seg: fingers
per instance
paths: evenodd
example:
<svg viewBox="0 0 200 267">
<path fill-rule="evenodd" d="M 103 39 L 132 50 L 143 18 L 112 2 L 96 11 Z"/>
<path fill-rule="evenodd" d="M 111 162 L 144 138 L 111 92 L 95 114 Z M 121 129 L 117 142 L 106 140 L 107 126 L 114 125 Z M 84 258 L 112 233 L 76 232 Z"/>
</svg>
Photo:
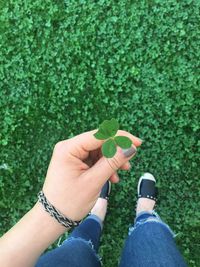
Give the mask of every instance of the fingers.
<svg viewBox="0 0 200 267">
<path fill-rule="evenodd" d="M 124 170 L 130 170 L 131 166 L 130 162 L 129 161 L 125 163 L 121 166 L 121 168 L 119 169 Z"/>
<path fill-rule="evenodd" d="M 119 178 L 118 174 L 116 173 L 115 173 L 110 177 L 110 181 L 113 183 L 118 183 L 120 179 Z"/>
<path fill-rule="evenodd" d="M 99 140 L 94 137 L 94 134 L 98 131 L 96 130 L 91 130 L 93 131 L 89 131 L 76 136 L 70 140 L 75 143 L 74 144 L 75 148 L 77 145 L 85 151 L 89 152 L 90 151 L 95 150 L 101 147 L 104 142 L 104 140 Z M 134 136 L 128 132 L 121 130 L 120 129 L 117 133 L 117 136 L 126 136 L 130 138 L 135 146 L 137 147 L 141 145 L 142 141 L 142 140 L 135 136 Z M 73 146 L 70 147 L 73 148 Z"/>
<path fill-rule="evenodd" d="M 110 181 L 113 183 L 118 183 L 120 180 L 119 176 L 117 172 L 115 172 L 112 176 L 111 174 Z M 123 170 L 130 170 L 131 166 L 130 162 L 129 161 L 127 162 L 126 163 L 122 165 L 120 169 Z"/>
<path fill-rule="evenodd" d="M 113 183 L 118 183 L 120 180 L 119 176 L 116 171 L 112 176 L 111 174 L 110 181 Z M 125 163 L 121 166 L 121 168 L 119 169 L 124 170 L 130 170 L 131 166 L 130 162 L 129 161 Z"/>
<path fill-rule="evenodd" d="M 117 152 L 113 158 L 109 158 L 109 159 L 104 157 L 100 158 L 91 168 L 87 170 L 85 174 L 90 180 L 90 182 L 94 182 L 96 186 L 98 186 L 101 188 L 108 178 L 109 177 L 111 177 L 111 180 L 115 182 L 118 181 L 118 180 L 115 174 L 117 170 L 123 167 L 123 168 L 128 166 L 127 163 L 136 153 L 136 147 L 132 146 L 130 149 L 124 150 L 118 147 Z"/>
<path fill-rule="evenodd" d="M 110 180 L 112 183 L 118 183 L 120 179 L 118 174 L 116 171 L 115 173 L 111 175 Z M 131 166 L 130 162 L 129 161 L 125 163 L 121 166 L 121 168 L 119 169 L 123 170 L 128 171 L 126 170 L 130 170 Z"/>
</svg>

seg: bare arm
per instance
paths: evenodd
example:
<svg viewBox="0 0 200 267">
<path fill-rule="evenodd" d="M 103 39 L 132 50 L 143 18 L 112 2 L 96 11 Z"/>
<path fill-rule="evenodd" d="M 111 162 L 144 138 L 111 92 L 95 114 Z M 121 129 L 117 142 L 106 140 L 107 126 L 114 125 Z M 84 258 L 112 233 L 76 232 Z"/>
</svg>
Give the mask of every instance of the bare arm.
<svg viewBox="0 0 200 267">
<path fill-rule="evenodd" d="M 124 131 L 117 131 L 121 135 L 128 136 L 134 144 L 131 151 L 124 153 L 119 147 L 114 158 L 108 159 L 101 156 L 100 149 L 103 142 L 97 139 L 92 135 L 97 131 L 90 131 L 74 137 L 68 140 L 59 142 L 55 147 L 43 188 L 43 191 L 50 202 L 55 207 L 63 214 L 71 220 L 78 221 L 88 214 L 88 213 L 94 205 L 99 195 L 101 188 L 109 177 L 112 182 L 119 182 L 115 172 L 119 169 L 128 170 L 130 166 L 128 162 L 133 156 L 135 151 L 135 146 L 141 146 L 141 140 Z M 40 203 L 36 203 L 34 207 L 11 229 L 0 239 L 0 266 L 5 267 L 33 267 L 38 258 L 46 248 L 56 240 L 61 235 L 68 229 L 60 224 L 46 212 Z"/>
<path fill-rule="evenodd" d="M 4 266 L 9 267 L 13 266 L 18 267 L 32 267 L 35 263 L 38 258 L 49 245 L 53 243 L 56 239 L 66 231 L 66 228 L 60 224 L 45 211 L 40 203 L 36 203 L 36 204 L 20 221 L 3 236 L 0 240 L 0 266 Z"/>
</svg>

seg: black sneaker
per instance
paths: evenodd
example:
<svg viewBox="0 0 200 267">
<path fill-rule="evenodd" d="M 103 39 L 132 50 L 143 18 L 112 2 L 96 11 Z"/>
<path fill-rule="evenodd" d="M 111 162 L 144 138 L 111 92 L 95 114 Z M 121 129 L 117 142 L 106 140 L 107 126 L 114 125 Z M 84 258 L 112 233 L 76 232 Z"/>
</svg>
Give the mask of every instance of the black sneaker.
<svg viewBox="0 0 200 267">
<path fill-rule="evenodd" d="M 107 181 L 102 188 L 101 192 L 99 197 L 107 200 L 109 199 L 109 197 L 111 190 L 111 182 L 109 181 Z"/>
<path fill-rule="evenodd" d="M 138 198 L 147 198 L 151 199 L 157 202 L 158 190 L 156 186 L 156 180 L 152 174 L 148 173 L 144 173 L 143 176 L 140 177 L 138 184 L 138 190 L 137 188 L 138 194 Z"/>
</svg>

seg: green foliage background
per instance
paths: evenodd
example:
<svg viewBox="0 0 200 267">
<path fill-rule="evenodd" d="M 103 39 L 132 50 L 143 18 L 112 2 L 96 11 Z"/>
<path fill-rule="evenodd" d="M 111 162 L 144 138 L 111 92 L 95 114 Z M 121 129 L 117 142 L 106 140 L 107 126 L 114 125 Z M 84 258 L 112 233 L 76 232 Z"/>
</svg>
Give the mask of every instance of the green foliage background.
<svg viewBox="0 0 200 267">
<path fill-rule="evenodd" d="M 193 267 L 200 266 L 199 254 L 200 244 L 200 197 L 199 193 L 200 181 L 198 177 L 200 143 L 199 139 L 200 55 L 200 1 L 184 0 L 179 1 L 169 0 L 134 1 L 124 0 L 117 1 L 105 0 L 94 1 L 78 0 L 38 0 L 32 1 L 0 0 L 0 110 L 1 114 L 0 153 L 0 228 L 1 234 L 11 227 L 35 203 L 37 193 L 42 185 L 54 145 L 59 140 L 66 139 L 81 132 L 97 128 L 104 119 L 117 118 L 122 128 L 144 139 L 144 143 L 132 163 L 131 173 L 120 172 L 121 182 L 113 187 L 110 203 L 102 240 L 101 253 L 105 267 L 113 267 L 117 265 L 124 240 L 134 216 L 137 180 L 144 171 L 152 172 L 157 179 L 160 189 L 160 201 L 158 212 L 177 234 L 177 243 L 189 265 Z"/>
</svg>

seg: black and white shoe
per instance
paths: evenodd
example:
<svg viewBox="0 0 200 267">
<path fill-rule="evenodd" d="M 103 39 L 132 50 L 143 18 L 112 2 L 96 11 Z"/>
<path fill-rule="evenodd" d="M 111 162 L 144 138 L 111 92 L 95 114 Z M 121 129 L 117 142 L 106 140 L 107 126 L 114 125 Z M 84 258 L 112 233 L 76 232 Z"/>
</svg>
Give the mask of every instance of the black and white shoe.
<svg viewBox="0 0 200 267">
<path fill-rule="evenodd" d="M 156 186 L 156 180 L 152 174 L 148 173 L 144 173 L 140 178 L 138 184 L 137 192 L 138 194 L 138 198 L 147 198 L 152 200 L 157 201 L 158 192 L 158 188 Z"/>
<path fill-rule="evenodd" d="M 109 197 L 111 190 L 111 182 L 109 181 L 107 181 L 102 188 L 101 192 L 99 197 L 107 200 L 109 199 Z"/>
</svg>

